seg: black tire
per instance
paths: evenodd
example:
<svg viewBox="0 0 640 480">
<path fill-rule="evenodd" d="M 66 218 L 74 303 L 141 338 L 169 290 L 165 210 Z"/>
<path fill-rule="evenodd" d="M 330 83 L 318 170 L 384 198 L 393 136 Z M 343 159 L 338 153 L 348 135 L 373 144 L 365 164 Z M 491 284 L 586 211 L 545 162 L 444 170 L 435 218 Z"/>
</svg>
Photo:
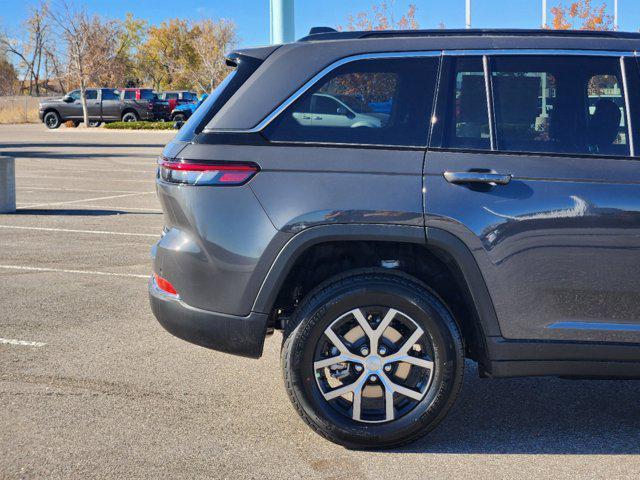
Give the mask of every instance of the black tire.
<svg viewBox="0 0 640 480">
<path fill-rule="evenodd" d="M 100 127 L 102 124 L 102 122 L 98 121 L 89 121 L 89 122 L 88 126 L 94 128 Z"/>
<path fill-rule="evenodd" d="M 74 127 L 74 128 L 78 128 L 79 126 L 82 122 L 77 120 L 76 120 L 72 122 Z"/>
<path fill-rule="evenodd" d="M 456 399 L 462 384 L 464 365 L 464 352 L 460 331 L 452 316 L 441 300 L 424 285 L 411 277 L 387 272 L 369 271 L 350 274 L 326 282 L 310 293 L 297 308 L 286 331 L 281 356 L 285 386 L 290 399 L 303 420 L 316 432 L 331 441 L 353 449 L 394 448 L 414 441 L 431 431 L 444 418 Z M 425 332 L 424 339 L 432 344 L 433 368 L 430 381 L 422 399 L 416 402 L 403 416 L 379 423 L 363 423 L 341 414 L 324 397 L 316 377 L 317 372 L 313 365 L 320 341 L 329 325 L 346 312 L 366 305 L 382 305 L 399 311 L 406 315 Z M 398 400 L 398 394 L 394 393 L 391 398 Z M 385 379 L 395 378 L 391 374 Z"/>
<path fill-rule="evenodd" d="M 186 121 L 186 117 L 184 114 L 178 113 L 173 116 L 172 120 L 175 122 L 181 121 L 182 122 Z"/>
<path fill-rule="evenodd" d="M 127 112 L 125 112 L 122 117 L 122 121 L 125 122 L 135 122 L 139 121 L 139 117 L 138 116 L 135 112 L 131 111 Z"/>
<path fill-rule="evenodd" d="M 61 123 L 61 118 L 59 114 L 55 111 L 50 111 L 45 113 L 43 120 L 44 124 L 50 129 L 56 129 L 60 127 Z"/>
</svg>

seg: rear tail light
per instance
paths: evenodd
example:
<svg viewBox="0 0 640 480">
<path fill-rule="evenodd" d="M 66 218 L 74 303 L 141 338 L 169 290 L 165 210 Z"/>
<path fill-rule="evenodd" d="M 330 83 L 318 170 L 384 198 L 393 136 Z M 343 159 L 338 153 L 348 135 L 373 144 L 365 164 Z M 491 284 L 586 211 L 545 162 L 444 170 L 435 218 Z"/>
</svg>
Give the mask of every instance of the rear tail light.
<svg viewBox="0 0 640 480">
<path fill-rule="evenodd" d="M 154 273 L 154 282 L 157 287 L 164 292 L 170 295 L 177 296 L 177 291 L 169 281 L 158 275 Z"/>
<path fill-rule="evenodd" d="M 159 162 L 159 177 L 166 182 L 200 186 L 204 185 L 223 186 L 236 186 L 245 184 L 259 171 L 259 167 L 251 163 L 223 163 L 219 162 L 203 163 L 195 163 L 176 161 L 170 161 L 162 158 Z"/>
</svg>

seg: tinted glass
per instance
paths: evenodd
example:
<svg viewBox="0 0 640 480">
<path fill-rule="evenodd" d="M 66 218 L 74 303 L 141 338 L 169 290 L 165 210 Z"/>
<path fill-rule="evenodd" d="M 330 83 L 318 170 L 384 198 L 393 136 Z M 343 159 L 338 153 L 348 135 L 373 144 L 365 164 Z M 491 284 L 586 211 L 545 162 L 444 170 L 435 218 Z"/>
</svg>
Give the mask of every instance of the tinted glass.
<svg viewBox="0 0 640 480">
<path fill-rule="evenodd" d="M 69 93 L 69 97 L 73 99 L 74 101 L 80 99 L 80 92 L 81 91 L 77 90 Z"/>
<path fill-rule="evenodd" d="M 146 100 L 157 99 L 157 95 L 151 90 L 140 90 L 140 98 Z"/>
<path fill-rule="evenodd" d="M 86 90 L 85 93 L 85 98 L 88 100 L 95 100 L 99 97 L 98 96 L 97 90 L 92 90 Z"/>
<path fill-rule="evenodd" d="M 481 57 L 461 57 L 459 58 L 446 58 L 443 67 L 441 88 L 436 115 L 433 120 L 434 124 L 434 140 L 431 145 L 457 149 L 472 149 L 489 150 L 491 146 L 484 72 Z"/>
<path fill-rule="evenodd" d="M 169 100 L 178 99 L 179 95 L 178 93 L 166 93 L 163 95 L 163 99 L 165 100 Z"/>
<path fill-rule="evenodd" d="M 128 90 L 124 92 L 124 99 L 135 99 L 136 97 L 136 93 L 137 92 Z"/>
<path fill-rule="evenodd" d="M 104 89 L 106 90 L 102 90 L 102 99 L 105 100 L 115 100 L 119 99 L 119 97 L 117 91 L 113 90 L 108 90 Z"/>
<path fill-rule="evenodd" d="M 498 150 L 574 154 L 629 155 L 629 140 L 626 125 L 626 115 L 619 58 L 608 57 L 548 56 L 530 56 L 510 57 L 495 57 L 492 61 L 492 82 Z"/>
<path fill-rule="evenodd" d="M 428 133 L 428 122 L 431 112 L 438 66 L 438 58 L 388 58 L 386 59 L 362 60 L 346 64 L 332 71 L 291 105 L 268 126 L 265 132 L 269 140 L 282 141 L 392 145 L 426 145 Z"/>
</svg>

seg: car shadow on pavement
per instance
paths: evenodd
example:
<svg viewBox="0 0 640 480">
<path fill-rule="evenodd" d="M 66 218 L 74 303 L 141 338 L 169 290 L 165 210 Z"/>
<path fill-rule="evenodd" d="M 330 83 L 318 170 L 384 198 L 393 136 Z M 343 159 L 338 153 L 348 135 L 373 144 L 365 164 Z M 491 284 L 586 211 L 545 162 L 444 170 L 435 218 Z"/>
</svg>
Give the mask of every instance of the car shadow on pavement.
<svg viewBox="0 0 640 480">
<path fill-rule="evenodd" d="M 553 378 L 479 379 L 475 365 L 467 364 L 465 382 L 457 403 L 442 423 L 423 439 L 394 451 L 418 453 L 535 454 L 640 454 L 640 381 L 628 380 L 569 380 Z"/>
<path fill-rule="evenodd" d="M 134 212 L 125 210 L 103 209 L 38 209 L 20 208 L 12 215 L 32 215 L 55 216 L 98 216 L 121 215 L 163 215 L 159 212 L 146 211 Z"/>
</svg>

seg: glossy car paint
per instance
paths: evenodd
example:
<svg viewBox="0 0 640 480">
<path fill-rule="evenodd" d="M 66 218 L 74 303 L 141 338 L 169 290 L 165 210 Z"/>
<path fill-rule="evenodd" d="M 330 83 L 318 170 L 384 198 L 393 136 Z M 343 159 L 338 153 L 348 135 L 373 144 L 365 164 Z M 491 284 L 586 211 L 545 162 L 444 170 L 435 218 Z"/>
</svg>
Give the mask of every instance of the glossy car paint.
<svg viewBox="0 0 640 480">
<path fill-rule="evenodd" d="M 446 229 L 462 239 L 471 249 L 482 272 L 495 307 L 503 336 L 510 339 L 581 340 L 640 342 L 640 330 L 603 327 L 583 328 L 579 323 L 622 324 L 640 327 L 640 303 L 637 299 L 640 283 L 638 251 L 640 246 L 640 164 L 637 160 L 439 152 L 427 153 L 425 165 L 425 186 L 426 226 Z M 443 177 L 443 171 L 465 171 L 479 168 L 513 175 L 508 185 L 498 185 L 485 191 L 475 190 L 471 186 L 449 184 Z"/>
<path fill-rule="evenodd" d="M 157 245 L 153 269 L 171 281 L 187 305 L 204 310 L 242 316 L 249 315 L 256 297 L 271 286 L 263 283 L 274 263 L 296 236 L 318 226 L 365 224 L 434 229 L 446 232 L 462 242 L 476 264 L 500 326 L 491 338 L 491 345 L 513 341 L 532 341 L 522 359 L 558 359 L 564 355 L 552 342 L 546 355 L 542 339 L 561 342 L 588 341 L 640 344 L 640 303 L 635 300 L 640 287 L 640 271 L 637 254 L 639 245 L 640 167 L 636 159 L 457 152 L 422 149 L 323 145 L 284 145 L 218 140 L 200 133 L 190 142 L 171 143 L 164 152 L 167 157 L 194 160 L 257 162 L 262 171 L 243 187 L 221 188 L 175 186 L 158 181 L 158 191 L 165 213 L 167 233 Z M 305 81 L 338 58 L 372 51 L 484 48 L 550 48 L 617 49 L 628 52 L 640 47 L 640 41 L 623 39 L 515 38 L 498 36 L 474 38 L 410 38 L 390 40 L 334 41 L 319 45 L 291 44 L 272 51 L 265 62 L 208 124 L 206 132 L 249 132 Z M 466 171 L 479 168 L 512 175 L 510 183 L 483 190 L 446 182 L 444 171 Z M 519 371 L 534 375 L 543 368 L 534 363 Z M 575 349 L 569 358 L 587 361 Z M 264 84 L 273 85 L 272 95 L 264 95 Z M 279 67 L 296 63 L 295 72 Z M 625 360 L 639 360 L 627 351 Z M 508 349 L 517 348 L 518 343 L 508 343 Z"/>
</svg>

